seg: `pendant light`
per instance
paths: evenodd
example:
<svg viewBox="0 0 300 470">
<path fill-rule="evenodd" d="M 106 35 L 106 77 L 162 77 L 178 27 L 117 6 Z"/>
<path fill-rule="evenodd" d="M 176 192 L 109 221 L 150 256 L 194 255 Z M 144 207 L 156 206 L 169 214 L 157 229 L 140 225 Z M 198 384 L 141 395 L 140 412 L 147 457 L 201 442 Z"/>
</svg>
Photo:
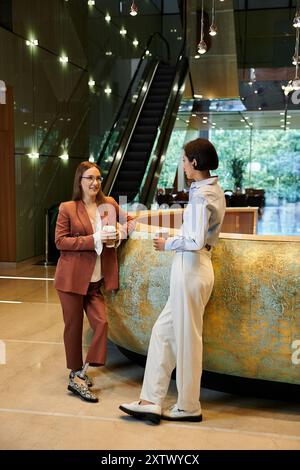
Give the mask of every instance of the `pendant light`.
<svg viewBox="0 0 300 470">
<path fill-rule="evenodd" d="M 297 9 L 295 15 L 294 19 L 293 20 L 293 27 L 298 28 L 300 28 L 300 9 Z"/>
<path fill-rule="evenodd" d="M 201 34 L 200 41 L 198 45 L 198 50 L 199 54 L 205 54 L 207 50 L 207 46 L 204 40 L 204 0 L 202 0 L 201 20 Z"/>
<path fill-rule="evenodd" d="M 215 36 L 216 35 L 218 31 L 217 27 L 215 23 L 215 0 L 212 0 L 212 17 L 211 24 L 209 29 L 209 33 L 211 36 Z"/>
<path fill-rule="evenodd" d="M 295 50 L 294 59 L 296 64 L 295 65 L 295 76 L 292 82 L 293 89 L 295 90 L 299 90 L 300 88 L 300 80 L 298 75 L 299 65 L 299 42 L 300 28 L 298 27 L 297 26 L 296 33 L 296 37 Z"/>
<path fill-rule="evenodd" d="M 295 91 L 300 90 L 300 79 L 298 74 L 299 70 L 299 43 L 300 29 L 298 26 L 296 29 L 296 33 L 295 52 L 293 58 L 293 63 L 295 66 L 295 75 L 293 79 L 289 80 L 288 84 L 286 86 L 282 86 L 285 95 L 288 96 L 291 92 Z"/>
<path fill-rule="evenodd" d="M 134 1 L 133 0 L 130 10 L 130 15 L 132 16 L 136 16 L 138 13 L 138 8 Z"/>
</svg>

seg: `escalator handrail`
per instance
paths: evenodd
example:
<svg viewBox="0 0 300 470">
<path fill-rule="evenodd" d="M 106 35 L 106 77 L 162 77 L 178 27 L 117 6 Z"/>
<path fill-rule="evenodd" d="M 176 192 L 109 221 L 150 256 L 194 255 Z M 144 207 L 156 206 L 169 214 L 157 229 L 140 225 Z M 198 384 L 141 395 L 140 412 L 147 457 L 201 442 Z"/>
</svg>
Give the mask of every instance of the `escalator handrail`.
<svg viewBox="0 0 300 470">
<path fill-rule="evenodd" d="M 143 63 L 143 60 L 146 55 L 146 52 L 149 48 L 151 43 L 155 36 L 159 36 L 163 41 L 166 45 L 167 49 L 167 61 L 170 62 L 170 47 L 168 42 L 160 32 L 154 32 L 149 38 L 144 49 L 139 61 L 138 65 L 132 78 L 126 93 L 123 99 L 116 116 L 112 125 L 109 133 L 97 159 L 97 163 L 99 164 L 104 156 L 109 143 L 120 118 L 123 109 L 128 99 L 131 90 L 134 84 L 139 71 Z"/>
</svg>

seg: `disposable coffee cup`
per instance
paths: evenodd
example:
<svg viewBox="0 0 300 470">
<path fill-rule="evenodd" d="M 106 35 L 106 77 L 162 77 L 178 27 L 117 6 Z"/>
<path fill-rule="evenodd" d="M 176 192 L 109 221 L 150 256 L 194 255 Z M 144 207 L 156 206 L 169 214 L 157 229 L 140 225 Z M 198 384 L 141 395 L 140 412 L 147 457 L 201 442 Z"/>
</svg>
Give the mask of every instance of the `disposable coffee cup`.
<svg viewBox="0 0 300 470">
<path fill-rule="evenodd" d="M 155 234 L 155 238 L 162 238 L 167 239 L 169 236 L 169 229 L 164 227 L 162 227 L 158 229 Z"/>
<path fill-rule="evenodd" d="M 116 230 L 115 226 L 109 225 L 105 225 L 102 229 L 102 231 L 107 233 L 106 246 L 106 247 L 110 248 L 115 247 L 116 237 Z"/>
</svg>

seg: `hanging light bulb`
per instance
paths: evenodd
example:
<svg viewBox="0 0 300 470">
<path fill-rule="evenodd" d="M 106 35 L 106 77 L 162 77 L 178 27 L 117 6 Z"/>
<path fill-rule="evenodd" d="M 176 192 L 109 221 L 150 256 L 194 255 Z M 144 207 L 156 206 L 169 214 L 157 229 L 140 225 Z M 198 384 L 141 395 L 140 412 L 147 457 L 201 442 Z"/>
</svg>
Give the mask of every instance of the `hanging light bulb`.
<svg viewBox="0 0 300 470">
<path fill-rule="evenodd" d="M 293 58 L 293 63 L 295 66 L 295 75 L 293 79 L 289 80 L 289 81 L 286 86 L 282 86 L 285 95 L 288 96 L 291 92 L 295 91 L 300 90 L 300 79 L 298 74 L 299 66 L 299 49 L 300 27 L 300 21 L 299 10 L 294 19 L 293 26 L 297 27 L 296 28 L 295 52 Z M 295 25 L 295 19 L 297 18 L 297 14 L 299 19 L 299 27 Z"/>
<path fill-rule="evenodd" d="M 207 46 L 204 40 L 201 40 L 199 44 L 198 45 L 198 49 L 197 49 L 200 55 L 201 54 L 205 54 L 207 50 Z"/>
<path fill-rule="evenodd" d="M 204 40 L 204 9 L 203 0 L 202 0 L 201 19 L 201 34 L 200 41 L 198 45 L 198 50 L 199 54 L 203 54 L 206 53 L 207 49 L 207 46 Z"/>
<path fill-rule="evenodd" d="M 299 8 L 296 12 L 295 16 L 293 20 L 293 27 L 298 28 L 300 28 L 300 12 Z"/>
<path fill-rule="evenodd" d="M 282 85 L 282 89 L 286 97 L 287 96 L 288 96 L 291 91 L 293 91 L 292 80 L 290 80 L 287 85 Z"/>
<path fill-rule="evenodd" d="M 294 91 L 300 90 L 300 79 L 297 77 L 296 76 L 293 80 L 289 80 L 286 86 L 283 85 L 282 88 L 286 97 L 290 93 Z"/>
<path fill-rule="evenodd" d="M 132 16 L 136 16 L 138 13 L 138 8 L 134 1 L 133 0 L 130 10 L 130 15 Z"/>
<path fill-rule="evenodd" d="M 256 80 L 256 75 L 255 68 L 250 68 L 250 74 L 249 72 L 250 79 L 249 83 L 250 85 L 250 81 L 252 85 Z"/>
<path fill-rule="evenodd" d="M 295 77 L 291 82 L 292 82 L 291 84 L 293 88 L 294 92 L 296 90 L 300 90 L 300 79 L 299 77 Z"/>
<path fill-rule="evenodd" d="M 299 90 L 300 88 L 300 80 L 298 75 L 299 63 L 299 48 L 300 24 L 298 28 L 297 26 L 296 34 L 295 51 L 294 57 L 296 70 L 295 68 L 295 76 L 293 80 L 292 81 L 293 90 Z"/>
<path fill-rule="evenodd" d="M 215 36 L 217 33 L 218 32 L 217 27 L 215 24 L 211 24 L 210 28 L 209 29 L 209 33 L 211 36 Z"/>
<path fill-rule="evenodd" d="M 209 33 L 211 36 L 215 36 L 216 35 L 218 31 L 217 32 L 217 27 L 215 23 L 215 0 L 213 0 L 212 3 L 212 20 L 211 25 L 209 29 Z"/>
</svg>

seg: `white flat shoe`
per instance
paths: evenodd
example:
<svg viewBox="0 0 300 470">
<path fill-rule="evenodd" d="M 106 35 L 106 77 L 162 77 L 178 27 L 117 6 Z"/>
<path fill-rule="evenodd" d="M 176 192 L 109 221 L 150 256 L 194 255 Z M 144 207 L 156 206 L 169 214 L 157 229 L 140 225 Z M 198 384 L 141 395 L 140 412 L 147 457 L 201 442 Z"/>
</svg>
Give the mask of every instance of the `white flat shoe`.
<svg viewBox="0 0 300 470">
<path fill-rule="evenodd" d="M 161 417 L 166 420 L 173 421 L 182 421 L 197 422 L 201 422 L 202 418 L 201 409 L 194 410 L 192 411 L 188 411 L 182 410 L 178 408 L 177 404 L 176 404 L 166 410 L 163 410 L 162 416 Z"/>
<path fill-rule="evenodd" d="M 146 420 L 151 422 L 154 424 L 159 424 L 161 417 L 161 408 L 159 405 L 151 404 L 145 405 L 141 405 L 138 401 L 130 403 L 125 403 L 119 406 L 120 410 L 137 419 Z"/>
</svg>

